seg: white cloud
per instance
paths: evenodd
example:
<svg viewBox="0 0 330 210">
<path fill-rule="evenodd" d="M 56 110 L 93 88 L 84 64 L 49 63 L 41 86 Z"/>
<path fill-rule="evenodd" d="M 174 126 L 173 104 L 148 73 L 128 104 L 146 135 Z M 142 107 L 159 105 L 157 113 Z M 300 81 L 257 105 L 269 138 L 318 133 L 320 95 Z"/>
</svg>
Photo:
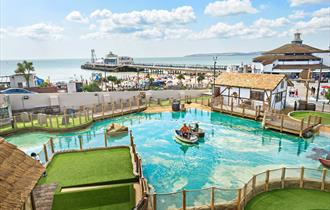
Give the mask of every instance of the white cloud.
<svg viewBox="0 0 330 210">
<path fill-rule="evenodd" d="M 134 37 L 144 39 L 157 39 L 161 40 L 172 39 L 179 39 L 186 36 L 190 33 L 191 33 L 191 30 L 182 28 L 180 29 L 161 28 L 154 27 L 154 28 L 147 29 L 142 31 L 138 31 L 134 33 L 133 34 Z"/>
<path fill-rule="evenodd" d="M 314 12 L 313 15 L 315 17 L 328 17 L 330 22 L 330 7 L 326 7 L 328 8 L 321 8 L 321 9 Z"/>
<path fill-rule="evenodd" d="M 208 4 L 205 9 L 204 12 L 205 14 L 213 16 L 224 16 L 248 13 L 252 14 L 257 13 L 257 9 L 253 7 L 250 1 L 251 0 L 224 0 L 222 1 L 216 1 Z"/>
<path fill-rule="evenodd" d="M 71 22 L 84 23 L 88 23 L 88 21 L 89 21 L 87 17 L 83 17 L 79 11 L 74 11 L 70 12 L 66 17 L 66 20 Z"/>
<path fill-rule="evenodd" d="M 171 10 L 149 10 L 135 11 L 124 13 L 113 13 L 110 11 L 105 9 L 101 10 L 100 9 L 93 11 L 90 15 L 91 18 L 96 19 L 96 22 L 98 29 L 97 33 L 92 33 L 84 35 L 80 38 L 86 39 L 91 38 L 104 38 L 106 34 L 130 34 L 137 38 L 164 39 L 177 38 L 187 31 L 183 26 L 192 22 L 196 19 L 192 6 L 182 6 Z M 94 29 L 95 25 L 91 25 L 90 28 Z"/>
<path fill-rule="evenodd" d="M 61 38 L 62 36 L 63 28 L 52 24 L 41 23 L 37 23 L 29 26 L 27 26 L 16 28 L 14 34 L 17 36 L 23 36 L 27 37 L 31 39 L 40 40 L 52 40 L 50 39 L 56 40 Z"/>
<path fill-rule="evenodd" d="M 90 30 L 93 30 L 97 28 L 98 27 L 94 24 L 90 24 L 89 27 Z"/>
<path fill-rule="evenodd" d="M 299 30 L 305 33 L 316 33 L 317 31 L 330 30 L 330 24 L 329 17 L 323 16 L 325 17 L 314 17 L 308 21 L 301 21 L 297 23 L 294 27 L 294 28 Z"/>
<path fill-rule="evenodd" d="M 312 4 L 325 3 L 330 1 L 328 0 L 289 0 L 291 4 L 290 4 L 292 7 L 301 5 L 306 4 Z"/>
<path fill-rule="evenodd" d="M 256 27 L 266 27 L 270 28 L 275 27 L 280 27 L 285 25 L 289 23 L 290 22 L 287 18 L 281 17 L 282 18 L 272 19 L 267 19 L 261 18 L 255 21 L 253 25 Z"/>
<path fill-rule="evenodd" d="M 292 19 L 296 20 L 305 18 L 307 15 L 304 11 L 298 10 L 295 11 L 290 15 L 289 16 L 290 19 Z"/>
<path fill-rule="evenodd" d="M 95 32 L 91 33 L 88 33 L 80 36 L 80 39 L 85 40 L 91 40 L 104 39 L 109 38 L 109 34 L 101 32 Z"/>
<path fill-rule="evenodd" d="M 7 33 L 8 32 L 7 29 L 3 28 L 0 28 L 0 39 L 3 38 L 4 38 L 4 37 Z"/>
<path fill-rule="evenodd" d="M 101 10 L 99 9 L 96 10 L 90 14 L 90 17 L 93 18 L 109 18 L 112 14 L 112 12 L 106 9 Z"/>
<path fill-rule="evenodd" d="M 228 24 L 220 22 L 200 32 L 191 35 L 189 38 L 194 39 L 212 39 L 216 38 L 220 39 L 224 39 L 236 37 L 245 39 L 249 39 L 264 38 L 278 36 L 279 34 L 278 32 L 268 27 L 265 27 L 247 26 L 242 22 L 241 22 L 234 24 Z"/>
</svg>

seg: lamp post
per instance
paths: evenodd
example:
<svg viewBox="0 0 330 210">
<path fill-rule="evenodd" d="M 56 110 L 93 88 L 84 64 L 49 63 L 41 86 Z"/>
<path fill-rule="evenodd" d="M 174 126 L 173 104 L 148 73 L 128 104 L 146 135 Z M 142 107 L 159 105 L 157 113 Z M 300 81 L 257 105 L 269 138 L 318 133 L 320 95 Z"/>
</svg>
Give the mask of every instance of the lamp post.
<svg viewBox="0 0 330 210">
<path fill-rule="evenodd" d="M 216 65 L 218 57 L 216 56 L 213 57 L 214 64 L 214 68 L 213 71 L 214 69 L 213 74 L 213 97 L 215 97 L 215 83 L 216 69 Z"/>
</svg>

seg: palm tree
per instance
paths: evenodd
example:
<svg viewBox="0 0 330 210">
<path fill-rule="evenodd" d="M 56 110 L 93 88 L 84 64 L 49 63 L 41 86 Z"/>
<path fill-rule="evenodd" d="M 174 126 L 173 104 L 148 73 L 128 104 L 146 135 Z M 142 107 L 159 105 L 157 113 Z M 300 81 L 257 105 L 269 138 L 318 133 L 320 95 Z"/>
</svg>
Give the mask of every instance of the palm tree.
<svg viewBox="0 0 330 210">
<path fill-rule="evenodd" d="M 117 84 L 118 80 L 116 76 L 111 76 L 111 75 L 106 78 L 108 79 L 106 80 L 111 81 L 112 87 L 112 91 L 113 89 L 113 85 L 116 84 Z"/>
<path fill-rule="evenodd" d="M 186 79 L 185 78 L 183 74 L 179 74 L 177 77 L 177 78 L 180 82 L 181 86 L 183 84 L 182 81 L 182 79 Z"/>
<path fill-rule="evenodd" d="M 15 71 L 16 74 L 22 74 L 25 79 L 27 83 L 27 86 L 29 89 L 30 85 L 29 81 L 30 77 L 30 73 L 35 70 L 33 66 L 33 63 L 31 62 L 29 62 L 25 60 L 24 59 L 23 63 L 18 63 L 17 65 L 17 69 Z"/>
<path fill-rule="evenodd" d="M 199 72 L 197 79 L 198 83 L 199 83 L 205 79 L 205 78 L 204 74 L 200 73 Z"/>
</svg>

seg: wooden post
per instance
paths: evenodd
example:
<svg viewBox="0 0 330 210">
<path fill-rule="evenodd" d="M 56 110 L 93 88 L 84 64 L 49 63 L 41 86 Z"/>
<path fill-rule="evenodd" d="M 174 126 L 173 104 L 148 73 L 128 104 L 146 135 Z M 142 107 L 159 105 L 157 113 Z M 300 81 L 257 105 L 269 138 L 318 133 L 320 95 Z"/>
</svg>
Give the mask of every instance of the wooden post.
<svg viewBox="0 0 330 210">
<path fill-rule="evenodd" d="M 54 152 L 54 144 L 53 139 L 54 138 L 50 137 L 50 141 L 51 149 L 52 154 L 54 154 L 55 150 Z"/>
<path fill-rule="evenodd" d="M 211 210 L 215 210 L 215 187 L 211 187 L 211 205 L 210 203 Z"/>
<path fill-rule="evenodd" d="M 74 114 L 71 115 L 72 118 L 73 126 L 75 126 L 74 118 Z"/>
<path fill-rule="evenodd" d="M 129 99 L 129 107 L 130 113 L 132 110 L 132 102 L 130 98 Z"/>
<path fill-rule="evenodd" d="M 183 190 L 182 193 L 182 210 L 186 210 L 186 190 Z"/>
<path fill-rule="evenodd" d="M 124 101 L 120 100 L 121 110 L 121 115 L 123 115 L 123 102 Z"/>
<path fill-rule="evenodd" d="M 244 203 L 245 205 L 246 200 L 247 186 L 247 184 L 245 184 L 244 187 L 243 195 Z"/>
<path fill-rule="evenodd" d="M 23 124 L 24 129 L 26 127 L 25 120 L 24 118 L 23 123 Z M 21 118 L 22 120 L 22 117 Z"/>
<path fill-rule="evenodd" d="M 81 113 L 80 111 L 78 112 L 79 116 L 79 125 L 81 125 L 82 124 Z"/>
<path fill-rule="evenodd" d="M 50 126 L 49 125 L 48 120 L 49 122 L 49 115 L 46 115 L 46 127 Z M 25 123 L 24 126 L 25 128 Z"/>
<path fill-rule="evenodd" d="M 137 99 L 138 111 L 140 108 L 140 97 L 138 95 Z"/>
<path fill-rule="evenodd" d="M 318 117 L 318 124 L 321 124 L 322 120 L 322 118 L 320 117 Z"/>
<path fill-rule="evenodd" d="M 322 192 L 325 188 L 325 182 L 327 171 L 328 170 L 324 168 L 322 172 L 322 177 L 321 188 Z"/>
<path fill-rule="evenodd" d="M 14 128 L 17 128 L 17 123 L 16 116 L 13 116 L 13 122 Z"/>
<path fill-rule="evenodd" d="M 49 115 L 50 128 L 53 128 L 52 115 Z"/>
<path fill-rule="evenodd" d="M 156 210 L 157 208 L 157 194 L 155 193 L 153 193 L 153 210 Z"/>
<path fill-rule="evenodd" d="M 280 132 L 283 132 L 284 116 L 282 113 L 281 118 L 281 125 Z"/>
<path fill-rule="evenodd" d="M 104 110 L 105 112 L 104 108 L 105 110 L 104 104 L 103 102 L 102 107 L 102 116 L 104 120 L 104 113 L 105 115 Z"/>
<path fill-rule="evenodd" d="M 255 120 L 257 120 L 258 116 L 258 108 L 256 106 L 255 113 Z"/>
<path fill-rule="evenodd" d="M 66 113 L 65 111 L 63 116 L 64 118 L 65 125 L 67 128 L 68 123 L 67 120 Z"/>
<path fill-rule="evenodd" d="M 59 128 L 59 124 L 58 115 L 56 115 L 56 120 L 57 128 Z"/>
<path fill-rule="evenodd" d="M 31 112 L 30 115 L 31 127 L 34 127 L 33 118 L 33 116 Z"/>
<path fill-rule="evenodd" d="M 105 147 L 109 146 L 107 144 L 107 133 L 105 129 L 104 136 L 104 141 Z"/>
<path fill-rule="evenodd" d="M 233 114 L 233 98 L 231 96 L 231 114 Z"/>
<path fill-rule="evenodd" d="M 311 119 L 311 115 L 309 115 L 308 118 L 307 129 L 310 125 Z"/>
<path fill-rule="evenodd" d="M 220 104 L 221 102 L 220 107 L 222 113 L 223 111 L 223 100 L 220 100 Z"/>
<path fill-rule="evenodd" d="M 82 136 L 80 135 L 77 137 L 79 138 L 79 142 L 80 150 L 84 149 L 83 148 L 82 143 Z"/>
<path fill-rule="evenodd" d="M 256 180 L 256 175 L 253 175 L 252 182 L 252 194 L 254 195 L 255 194 Z"/>
<path fill-rule="evenodd" d="M 302 119 L 301 122 L 300 129 L 299 136 L 302 137 L 303 133 L 304 119 Z"/>
<path fill-rule="evenodd" d="M 241 200 L 241 190 L 243 189 L 238 189 L 237 196 L 237 210 L 240 210 Z"/>
<path fill-rule="evenodd" d="M 322 107 L 322 112 L 324 112 L 325 104 L 325 102 L 323 102 Z"/>
<path fill-rule="evenodd" d="M 268 191 L 269 187 L 269 170 L 266 171 L 265 182 L 265 188 L 264 188 L 266 192 Z"/>
<path fill-rule="evenodd" d="M 92 119 L 94 119 L 94 109 L 90 110 L 92 111 L 91 116 L 92 114 Z"/>
<path fill-rule="evenodd" d="M 300 180 L 300 186 L 299 184 L 300 188 L 303 188 L 304 182 L 304 167 L 301 167 Z"/>
<path fill-rule="evenodd" d="M 244 103 L 242 109 L 243 109 L 242 112 L 244 118 L 245 116 L 245 106 Z"/>
<path fill-rule="evenodd" d="M 48 154 L 46 146 L 46 144 L 43 144 L 43 148 L 45 157 L 45 161 L 48 162 Z"/>
<path fill-rule="evenodd" d="M 281 171 L 281 188 L 284 189 L 285 185 L 285 179 L 286 169 L 284 166 Z"/>
</svg>

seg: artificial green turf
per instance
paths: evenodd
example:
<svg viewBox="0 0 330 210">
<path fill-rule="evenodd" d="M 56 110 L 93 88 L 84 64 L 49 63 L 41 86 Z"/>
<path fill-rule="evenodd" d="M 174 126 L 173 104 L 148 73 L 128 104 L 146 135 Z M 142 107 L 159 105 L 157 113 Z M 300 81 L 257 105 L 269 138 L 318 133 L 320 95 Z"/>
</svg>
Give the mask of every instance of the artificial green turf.
<svg viewBox="0 0 330 210">
<path fill-rule="evenodd" d="M 55 194 L 52 208 L 54 210 L 70 210 L 87 209 L 92 210 L 96 209 L 101 210 L 105 209 L 110 210 L 131 210 L 135 205 L 135 192 L 132 184 L 126 184 L 124 185 L 116 185 L 98 188 L 96 189 L 90 189 L 81 191 L 67 192 Z"/>
<path fill-rule="evenodd" d="M 133 182 L 137 180 L 133 173 L 133 168 L 129 148 L 111 148 L 113 149 L 66 153 L 55 155 L 53 159 L 46 169 L 47 172 L 47 176 L 40 179 L 39 184 L 57 183 L 60 187 L 78 186 L 99 184 L 122 183 Z"/>
<path fill-rule="evenodd" d="M 260 194 L 254 198 L 246 204 L 245 210 L 322 210 L 330 210 L 330 192 L 324 192 L 316 190 L 298 189 L 284 189 L 282 190 L 276 190 Z"/>
<path fill-rule="evenodd" d="M 309 115 L 314 116 L 322 117 L 321 118 L 321 123 L 324 124 L 330 124 L 330 113 L 319 112 L 309 111 L 296 111 L 298 112 L 293 112 L 289 115 L 292 117 L 300 120 L 303 119 L 307 120 Z"/>
</svg>

